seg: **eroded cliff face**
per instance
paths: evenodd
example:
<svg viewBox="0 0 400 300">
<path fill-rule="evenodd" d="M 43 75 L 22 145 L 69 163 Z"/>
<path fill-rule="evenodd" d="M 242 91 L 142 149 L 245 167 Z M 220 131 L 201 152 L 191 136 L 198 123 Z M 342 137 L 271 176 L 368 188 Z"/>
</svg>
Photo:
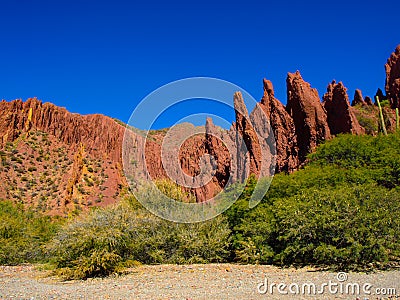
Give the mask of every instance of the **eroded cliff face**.
<svg viewBox="0 0 400 300">
<path fill-rule="evenodd" d="M 207 118 L 205 127 L 206 131 L 205 139 L 205 153 L 214 158 L 215 174 L 210 182 L 205 187 L 205 193 L 208 196 L 202 199 L 210 199 L 220 192 L 226 185 L 237 180 L 239 175 L 237 171 L 237 166 L 238 162 L 235 158 L 235 153 L 231 153 L 232 149 L 236 149 L 236 137 L 233 129 L 229 130 L 224 130 L 213 124 L 212 118 Z"/>
<path fill-rule="evenodd" d="M 348 133 L 360 135 L 365 133 L 365 130 L 360 125 L 353 111 L 354 107 L 353 109 L 350 105 L 347 90 L 344 86 L 342 82 L 337 83 L 334 81 L 328 85 L 326 92 L 323 97 L 323 105 L 327 113 L 327 119 L 331 134 L 335 135 L 343 133 Z"/>
<path fill-rule="evenodd" d="M 256 132 L 250 119 L 248 111 L 245 104 L 241 93 L 237 91 L 234 95 L 234 104 L 236 119 L 235 125 L 238 135 L 243 141 L 248 151 L 243 151 L 243 155 L 238 155 L 238 169 L 242 171 L 246 170 L 246 163 L 249 162 L 249 169 L 251 174 L 255 174 L 258 178 L 261 168 L 262 152 L 260 144 Z M 239 150 L 242 147 L 238 146 L 242 143 L 238 139 L 236 142 Z M 247 176 L 243 173 L 240 177 L 244 179 Z"/>
<path fill-rule="evenodd" d="M 298 168 L 299 164 L 297 138 L 293 119 L 286 110 L 285 106 L 274 96 L 274 91 L 272 82 L 264 78 L 263 82 L 264 90 L 264 94 L 261 100 L 260 105 L 269 119 L 276 143 L 276 172 L 292 172 Z"/>
<path fill-rule="evenodd" d="M 186 191 L 193 195 L 200 202 L 210 200 L 229 183 L 245 180 L 251 174 L 266 176 L 262 166 L 264 161 L 276 157 L 276 172 L 294 172 L 305 160 L 306 156 L 321 142 L 332 137 L 331 133 L 361 133 L 362 129 L 352 112 L 344 86 L 336 83 L 329 84 L 322 106 L 316 91 L 296 73 L 288 75 L 288 107 L 275 98 L 272 82 L 264 79 L 264 95 L 254 110 L 249 114 L 241 94 L 236 92 L 233 98 L 236 119 L 228 131 L 213 124 L 209 118 L 200 134 L 189 135 L 195 128 L 190 124 L 182 124 L 173 129 L 178 137 L 191 136 L 180 143 L 167 145 L 171 148 L 176 148 L 178 167 L 174 166 L 173 153 L 162 160 L 163 144 L 167 131 L 156 131 L 145 134 L 134 130 L 125 131 L 125 127 L 110 118 L 100 115 L 83 116 L 70 113 L 64 109 L 38 100 L 0 102 L 1 111 L 0 120 L 0 139 L 3 150 L 4 164 L 1 175 L 0 197 L 5 198 L 19 199 L 44 210 L 56 213 L 70 211 L 82 206 L 107 205 L 116 201 L 128 182 L 134 182 L 138 177 L 156 180 L 172 177 L 166 170 L 172 170 L 173 181 L 184 183 Z M 124 135 L 129 144 L 127 174 L 122 171 L 122 146 Z M 215 168 L 211 179 L 200 172 L 204 161 Z M 26 168 L 21 171 L 17 166 L 19 159 Z M 200 185 L 191 188 L 196 176 Z M 272 139 L 274 135 L 275 143 L 269 140 L 266 147 L 262 140 Z M 50 182 L 53 191 L 48 192 L 45 186 Z M 41 183 L 34 182 L 34 178 L 41 178 Z M 30 182 L 29 188 L 24 187 L 26 181 Z M 145 149 L 143 153 L 133 149 Z"/>
<path fill-rule="evenodd" d="M 398 45 L 394 52 L 390 56 L 385 65 L 386 75 L 386 82 L 385 86 L 386 96 L 390 103 L 392 108 L 400 108 L 400 45 Z"/>
<path fill-rule="evenodd" d="M 228 184 L 245 180 L 251 174 L 267 176 L 264 162 L 276 160 L 276 165 L 267 166 L 279 172 L 293 172 L 305 163 L 307 156 L 322 142 L 340 133 L 363 134 L 377 134 L 377 109 L 369 96 L 364 99 L 360 90 L 356 90 L 351 107 L 345 85 L 334 81 L 329 84 L 321 102 L 317 90 L 312 88 L 298 72 L 287 75 L 287 107 L 276 99 L 272 82 L 264 78 L 263 85 L 264 92 L 262 98 L 250 114 L 239 91 L 233 95 L 235 120 L 228 131 L 213 124 L 209 117 L 202 128 L 187 124 L 181 124 L 167 131 L 142 132 L 135 129 L 126 131 L 125 126 L 108 117 L 101 115 L 83 115 L 69 113 L 66 109 L 32 98 L 24 102 L 20 100 L 0 102 L 0 198 L 23 202 L 50 213 L 61 213 L 97 205 L 108 205 L 116 201 L 129 182 L 134 183 L 137 178 L 159 180 L 167 178 L 183 183 L 185 191 L 194 196 L 198 202 L 210 200 Z M 386 93 L 392 107 L 399 107 L 400 65 L 400 45 L 386 63 Z M 395 112 L 388 107 L 383 107 L 388 131 L 395 131 Z M 175 151 L 164 151 L 165 141 L 172 129 L 177 136 L 177 140 L 167 143 L 167 148 Z M 122 152 L 123 140 L 128 146 L 128 151 Z M 204 169 L 212 169 L 211 176 L 203 173 Z M 127 173 L 122 170 L 123 161 L 128 162 L 125 166 Z M 378 90 L 380 97 L 385 98 L 382 91 Z"/>
<path fill-rule="evenodd" d="M 72 114 L 65 109 L 54 105 L 50 103 L 43 103 L 34 97 L 24 102 L 17 100 L 9 102 L 3 101 L 0 102 L 0 144 L 2 145 L 15 140 L 22 134 L 32 131 L 42 131 L 47 133 L 73 148 L 82 143 L 89 153 L 102 158 L 105 156 L 111 160 L 117 162 L 120 160 L 121 149 L 124 127 L 116 123 L 113 119 L 100 115 L 90 115 L 84 116 L 77 114 Z"/>
<path fill-rule="evenodd" d="M 49 103 L 43 103 L 34 97 L 24 102 L 17 100 L 9 102 L 0 101 L 0 145 L 2 165 L 0 167 L 0 198 L 13 200 L 27 203 L 49 213 L 62 214 L 78 209 L 84 209 L 91 206 L 102 206 L 114 203 L 127 185 L 122 166 L 122 143 L 125 131 L 125 127 L 108 117 L 101 115 L 82 115 L 70 113 L 65 109 Z M 130 136 L 133 143 L 144 144 L 144 138 L 132 132 Z M 154 148 L 154 142 L 149 142 L 152 146 Z M 140 164 L 137 168 L 144 168 Z"/>
<path fill-rule="evenodd" d="M 189 136 L 195 130 L 192 124 L 181 124 L 173 129 L 179 141 L 182 137 L 191 136 L 184 140 L 166 146 L 176 150 L 176 157 L 172 152 L 162 159 L 163 144 L 167 134 L 166 130 L 143 133 L 133 130 L 125 131 L 125 127 L 110 118 L 100 115 L 83 116 L 70 113 L 66 110 L 38 100 L 0 102 L 1 111 L 0 120 L 0 139 L 2 149 L 6 150 L 1 176 L 0 197 L 22 200 L 45 211 L 64 213 L 78 208 L 99 205 L 107 205 L 116 201 L 128 182 L 133 182 L 139 178 L 157 180 L 169 178 L 186 186 L 185 190 L 194 196 L 200 202 L 210 200 L 229 183 L 245 180 L 251 174 L 267 176 L 269 169 L 262 164 L 276 156 L 276 171 L 293 172 L 304 162 L 305 156 L 320 142 L 330 137 L 326 113 L 313 90 L 298 73 L 290 77 L 289 85 L 291 106 L 287 108 L 275 98 L 272 83 L 264 79 L 264 95 L 254 110 L 249 114 L 241 94 L 236 92 L 233 98 L 236 119 L 228 131 L 212 124 L 212 119 L 208 119 L 202 133 Z M 128 144 L 126 174 L 122 169 L 122 148 L 124 136 Z M 201 173 L 202 162 L 206 162 L 215 169 L 211 179 Z M 27 167 L 21 171 L 13 159 Z M 199 184 L 192 188 L 195 176 Z M 47 191 L 46 185 L 50 182 L 52 191 Z M 30 182 L 29 187 L 25 187 L 25 181 Z M 34 178 L 40 178 L 41 182 L 36 182 Z M 174 165 L 177 156 L 178 166 Z M 143 153 L 136 149 L 145 149 Z M 299 148 L 304 152 L 302 157 Z M 273 135 L 276 142 L 271 141 Z"/>
<path fill-rule="evenodd" d="M 300 162 L 304 162 L 308 153 L 311 153 L 319 143 L 331 138 L 331 135 L 327 120 L 327 114 L 321 103 L 317 90 L 311 87 L 309 83 L 305 82 L 301 76 L 299 70 L 295 73 L 288 73 L 287 80 L 287 105 L 286 109 L 293 119 L 296 133 L 299 151 L 299 158 Z"/>
<path fill-rule="evenodd" d="M 29 204 L 47 212 L 60 213 L 91 206 L 100 205 L 107 205 L 115 202 L 125 182 L 122 171 L 120 155 L 124 128 L 110 118 L 99 115 L 82 116 L 70 113 L 65 109 L 49 103 L 44 104 L 33 97 L 25 102 L 18 100 L 8 102 L 0 101 L 0 145 L 2 160 L 0 175 L 0 198 L 11 199 Z"/>
</svg>

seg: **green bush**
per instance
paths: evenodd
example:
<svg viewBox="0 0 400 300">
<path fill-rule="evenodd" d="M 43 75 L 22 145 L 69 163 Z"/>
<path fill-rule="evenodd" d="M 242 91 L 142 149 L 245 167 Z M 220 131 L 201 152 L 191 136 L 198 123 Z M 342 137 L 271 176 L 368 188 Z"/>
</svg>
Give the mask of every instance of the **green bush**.
<svg viewBox="0 0 400 300">
<path fill-rule="evenodd" d="M 91 251 L 89 255 L 85 256 L 81 256 L 71 263 L 76 267 L 66 267 L 57 269 L 56 274 L 66 279 L 84 279 L 89 277 L 110 275 L 118 271 L 120 266 L 121 258 L 119 255 L 104 249 L 95 250 Z"/>
<path fill-rule="evenodd" d="M 372 181 L 389 188 L 393 188 L 399 185 L 400 181 L 400 134 L 389 134 L 391 135 L 374 137 L 370 136 L 363 136 L 343 135 L 319 147 L 315 154 L 309 155 L 312 161 L 311 165 L 318 166 L 325 166 L 329 165 L 338 168 L 346 173 L 357 173 L 359 177 L 359 183 L 371 182 Z"/>
<path fill-rule="evenodd" d="M 332 190 L 310 190 L 299 195 L 277 201 L 273 208 L 275 219 L 277 237 L 275 246 L 276 252 L 275 261 L 279 264 L 287 265 L 296 264 L 304 265 L 309 264 L 321 266 L 332 266 L 339 269 L 365 269 L 374 264 L 391 262 L 400 260 L 400 194 L 395 190 L 389 191 L 384 188 L 373 185 L 361 185 L 363 186 L 345 187 Z"/>
<path fill-rule="evenodd" d="M 320 166 L 326 165 L 330 165 L 347 168 L 368 168 L 372 169 L 382 167 L 387 162 L 397 158 L 400 153 L 400 135 L 396 134 L 391 134 L 387 136 L 382 135 L 375 137 L 366 135 L 362 136 L 352 135 L 341 135 L 320 146 L 315 153 L 310 155 L 309 157 L 312 161 L 312 163 Z"/>
<path fill-rule="evenodd" d="M 400 260 L 400 190 L 396 188 L 391 190 L 371 184 L 349 186 L 344 185 L 336 188 L 317 189 L 313 188 L 306 189 L 293 196 L 274 199 L 272 204 L 265 202 L 244 214 L 239 223 L 233 227 L 233 247 L 236 261 L 243 263 L 251 263 L 276 264 L 284 266 L 297 265 L 312 265 L 321 266 L 344 270 L 349 269 L 362 270 L 373 267 L 381 268 L 391 263 L 399 264 Z"/>
<path fill-rule="evenodd" d="M 36 262 L 43 261 L 45 257 L 41 247 L 46 242 L 53 237 L 59 225 L 59 221 L 57 222 L 49 217 L 25 208 L 20 204 L 16 205 L 9 201 L 0 200 L 0 264 L 13 265 L 29 262 Z"/>
<path fill-rule="evenodd" d="M 377 137 L 342 135 L 320 146 L 315 153 L 309 156 L 310 162 L 305 168 L 290 175 L 277 174 L 272 182 L 270 189 L 261 204 L 251 211 L 248 207 L 248 199 L 254 184 L 246 187 L 247 191 L 225 214 L 228 218 L 232 231 L 232 246 L 233 256 L 236 261 L 244 263 L 262 263 L 284 265 L 311 265 L 324 266 L 336 269 L 354 269 L 363 270 L 371 267 L 382 268 L 391 264 L 400 264 L 400 243 L 399 239 L 400 221 L 400 155 L 400 140 L 398 135 L 381 136 Z"/>
<path fill-rule="evenodd" d="M 241 194 L 242 184 L 233 184 L 223 195 L 229 199 L 240 195 L 239 199 L 223 215 L 206 222 L 191 224 L 178 224 L 161 219 L 148 212 L 132 197 L 127 197 L 116 205 L 105 208 L 96 208 L 73 219 L 61 226 L 51 218 L 5 201 L 0 201 L 0 264 L 13 264 L 49 260 L 56 267 L 56 273 L 67 279 L 77 279 L 95 276 L 107 276 L 135 263 L 155 264 L 162 263 L 203 263 L 236 261 L 240 263 L 276 264 L 282 266 L 315 265 L 340 270 L 363 270 L 371 268 L 383 268 L 400 264 L 400 244 L 399 240 L 400 224 L 400 135 L 393 134 L 379 137 L 340 135 L 320 146 L 314 154 L 310 155 L 308 165 L 291 175 L 276 174 L 268 192 L 261 203 L 251 210 L 248 204 L 257 180 L 251 176 Z M 169 181 L 156 181 L 157 186 L 168 195 L 179 201 L 192 202 L 194 197 Z M 152 199 L 150 192 L 149 197 L 155 204 L 159 203 L 157 198 Z"/>
<path fill-rule="evenodd" d="M 363 116 L 359 116 L 358 119 L 360 125 L 365 128 L 366 133 L 369 134 L 375 134 L 377 133 L 379 128 L 378 123 L 374 118 Z"/>
<path fill-rule="evenodd" d="M 47 246 L 48 253 L 52 258 L 52 262 L 56 268 L 56 273 L 67 279 L 85 278 L 95 276 L 105 276 L 118 271 L 132 261 L 149 264 L 160 263 L 195 263 L 218 262 L 224 261 L 229 254 L 228 248 L 230 231 L 227 222 L 222 216 L 206 222 L 193 224 L 179 224 L 163 220 L 140 208 L 133 209 L 130 205 L 123 202 L 113 207 L 95 209 L 87 215 L 80 216 L 73 222 L 65 225 Z"/>
</svg>

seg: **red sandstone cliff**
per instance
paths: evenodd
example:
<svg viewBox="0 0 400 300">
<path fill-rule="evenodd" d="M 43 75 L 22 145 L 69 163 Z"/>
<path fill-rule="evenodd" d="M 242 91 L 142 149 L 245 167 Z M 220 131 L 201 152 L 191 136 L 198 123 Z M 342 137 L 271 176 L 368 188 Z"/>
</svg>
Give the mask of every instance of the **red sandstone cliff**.
<svg viewBox="0 0 400 300">
<path fill-rule="evenodd" d="M 44 211 L 63 212 L 87 206 L 98 205 L 105 205 L 115 202 L 125 181 L 122 171 L 120 157 L 124 127 L 118 124 L 110 118 L 100 115 L 92 115 L 84 116 L 70 113 L 65 109 L 49 103 L 44 103 L 34 98 L 24 102 L 17 100 L 9 102 L 0 101 L 0 146 L 2 157 L 2 163 L 0 175 L 0 198 L 15 199 L 35 206 Z"/>
<path fill-rule="evenodd" d="M 196 196 L 197 201 L 206 201 L 223 189 L 226 184 L 247 178 L 250 173 L 257 175 L 265 173 L 262 167 L 264 160 L 276 154 L 276 171 L 293 172 L 305 162 L 307 156 L 320 143 L 340 133 L 363 134 L 376 134 L 373 124 L 377 122 L 377 110 L 369 97 L 363 99 L 361 91 L 356 90 L 351 108 L 346 89 L 342 83 L 330 82 L 321 102 L 318 93 L 296 72 L 287 76 L 287 107 L 275 98 L 272 82 L 263 80 L 264 93 L 260 102 L 249 115 L 241 93 L 235 93 L 233 99 L 236 119 L 229 131 L 215 126 L 209 118 L 204 128 L 181 143 L 173 143 L 167 146 L 177 152 L 176 166 L 173 152 L 167 154 L 163 163 L 161 156 L 164 138 L 168 134 L 163 131 L 152 132 L 146 140 L 144 133 L 132 129 L 124 137 L 130 147 L 126 153 L 128 161 L 128 178 L 124 177 L 122 169 L 122 144 L 126 127 L 103 115 L 81 115 L 69 113 L 66 109 L 34 99 L 0 102 L 0 197 L 30 204 L 44 211 L 59 212 L 95 205 L 105 205 L 115 202 L 127 182 L 134 182 L 137 177 L 159 179 L 169 177 L 167 170 L 172 170 L 175 181 L 187 186 L 196 186 L 185 190 Z M 392 107 L 398 107 L 400 74 L 400 45 L 386 63 L 386 92 Z M 192 124 L 182 124 L 174 128 L 176 135 L 184 137 L 195 129 Z M 394 131 L 394 112 L 389 108 L 384 108 L 388 130 Z M 213 170 L 211 179 L 201 172 L 204 162 Z M 265 146 L 262 140 L 271 138 L 273 132 L 276 143 L 276 153 L 271 144 Z M 133 149 L 146 149 L 144 154 Z M 362 127 L 356 117 L 363 120 Z"/>
<path fill-rule="evenodd" d="M 321 103 L 317 90 L 312 88 L 309 83 L 305 82 L 301 76 L 299 70 L 295 73 L 288 73 L 287 80 L 287 96 L 288 101 L 286 109 L 292 117 L 294 121 L 295 128 L 299 150 L 299 161 L 305 161 L 307 155 L 313 151 L 319 143 L 331 138 L 330 130 L 327 121 L 327 115 L 325 110 Z"/>
<path fill-rule="evenodd" d="M 360 125 L 353 111 L 353 109 L 350 105 L 348 97 L 347 90 L 341 82 L 337 83 L 334 81 L 327 86 L 327 91 L 323 97 L 323 105 L 327 113 L 327 119 L 331 134 L 336 135 L 341 133 L 362 134 L 366 132 Z"/>
<path fill-rule="evenodd" d="M 387 99 L 389 100 L 392 108 L 400 108 L 400 45 L 398 45 L 394 53 L 393 52 L 385 65 L 386 75 L 386 82 L 385 87 Z"/>
<path fill-rule="evenodd" d="M 0 102 L 0 144 L 2 145 L 15 140 L 22 134 L 31 131 L 42 131 L 51 135 L 72 148 L 75 148 L 82 143 L 87 151 L 100 158 L 106 157 L 115 162 L 121 162 L 120 157 L 124 127 L 118 124 L 111 118 L 101 115 L 89 115 L 85 116 L 70 113 L 64 108 L 58 107 L 50 103 L 43 103 L 35 98 L 31 98 L 24 102 L 17 100 L 9 102 L 3 101 Z"/>
<path fill-rule="evenodd" d="M 284 105 L 279 100 L 275 98 L 273 86 L 271 81 L 264 79 L 263 83 L 264 85 L 264 94 L 260 103 L 262 108 L 265 112 L 270 122 L 276 142 L 277 160 L 276 172 L 292 172 L 298 168 L 299 162 L 297 140 L 293 119 L 286 110 Z"/>
</svg>

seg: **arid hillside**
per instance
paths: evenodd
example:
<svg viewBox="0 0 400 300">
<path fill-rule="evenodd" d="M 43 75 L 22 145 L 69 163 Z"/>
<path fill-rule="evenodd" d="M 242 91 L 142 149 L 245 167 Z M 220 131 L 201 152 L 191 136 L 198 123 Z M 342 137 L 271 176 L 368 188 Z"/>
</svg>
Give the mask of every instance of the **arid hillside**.
<svg viewBox="0 0 400 300">
<path fill-rule="evenodd" d="M 91 206 L 104 206 L 117 201 L 120 195 L 127 187 L 127 182 L 135 178 L 125 178 L 122 166 L 122 144 L 126 127 L 122 123 L 102 115 L 82 115 L 70 113 L 66 109 L 33 98 L 26 100 L 0 101 L 0 199 L 9 199 L 36 207 L 38 210 L 55 214 L 63 214 L 76 210 L 86 209 Z M 205 133 L 193 137 L 183 143 L 179 150 L 179 161 L 184 172 L 191 177 L 199 174 L 199 159 L 205 154 L 213 155 L 217 163 L 216 172 L 212 180 L 203 186 L 189 190 L 199 202 L 210 199 L 223 188 L 229 179 L 231 161 L 225 145 L 237 143 L 236 132 L 242 136 L 248 150 L 247 154 L 250 172 L 257 175 L 261 174 L 260 163 L 265 157 L 250 123 L 262 126 L 263 121 L 256 110 L 261 108 L 268 118 L 276 141 L 276 171 L 290 173 L 301 167 L 307 160 L 307 156 L 321 143 L 341 133 L 376 135 L 382 128 L 376 103 L 368 96 L 364 98 L 361 91 L 357 89 L 351 103 L 344 83 L 334 81 L 330 82 L 321 99 L 317 91 L 296 72 L 287 74 L 287 106 L 275 98 L 273 84 L 265 78 L 263 82 L 264 94 L 255 111 L 248 113 L 240 92 L 232 96 L 237 118 L 230 130 L 220 130 L 208 119 L 205 125 Z M 377 95 L 381 101 L 385 126 L 388 132 L 396 131 L 396 119 L 395 108 L 399 108 L 400 44 L 385 64 L 386 78 L 385 94 L 378 89 Z M 146 143 L 146 161 L 151 178 L 160 179 L 167 177 L 161 158 L 161 143 L 167 131 L 153 131 L 147 140 L 134 130 L 128 134 L 133 143 Z M 145 167 L 136 160 L 132 160 L 133 167 L 140 169 Z M 243 174 L 235 174 L 234 180 L 240 180 Z"/>
</svg>

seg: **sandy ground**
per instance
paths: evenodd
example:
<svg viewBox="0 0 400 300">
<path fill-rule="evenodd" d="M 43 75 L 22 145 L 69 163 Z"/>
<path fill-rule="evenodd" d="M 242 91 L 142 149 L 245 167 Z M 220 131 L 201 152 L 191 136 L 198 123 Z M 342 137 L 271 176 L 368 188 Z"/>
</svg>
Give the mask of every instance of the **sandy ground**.
<svg viewBox="0 0 400 300">
<path fill-rule="evenodd" d="M 355 273 L 341 274 L 317 271 L 308 268 L 298 269 L 282 269 L 270 266 L 239 265 L 225 264 L 210 264 L 206 265 L 188 265 L 182 266 L 172 265 L 140 266 L 132 269 L 125 275 L 91 279 L 83 281 L 73 281 L 63 282 L 54 277 L 48 277 L 47 271 L 39 271 L 32 265 L 12 267 L 0 266 L 0 299 L 194 299 L 361 299 L 400 299 L 400 271 L 389 271 L 370 274 Z M 316 286 L 316 295 L 312 290 L 312 283 Z M 361 287 L 358 295 L 357 286 Z M 281 292 L 277 290 L 280 283 Z M 370 293 L 365 295 L 363 289 Z M 307 288 L 311 285 L 311 293 Z M 354 294 L 351 286 L 355 287 Z M 299 290 L 297 295 L 297 286 Z"/>
</svg>

